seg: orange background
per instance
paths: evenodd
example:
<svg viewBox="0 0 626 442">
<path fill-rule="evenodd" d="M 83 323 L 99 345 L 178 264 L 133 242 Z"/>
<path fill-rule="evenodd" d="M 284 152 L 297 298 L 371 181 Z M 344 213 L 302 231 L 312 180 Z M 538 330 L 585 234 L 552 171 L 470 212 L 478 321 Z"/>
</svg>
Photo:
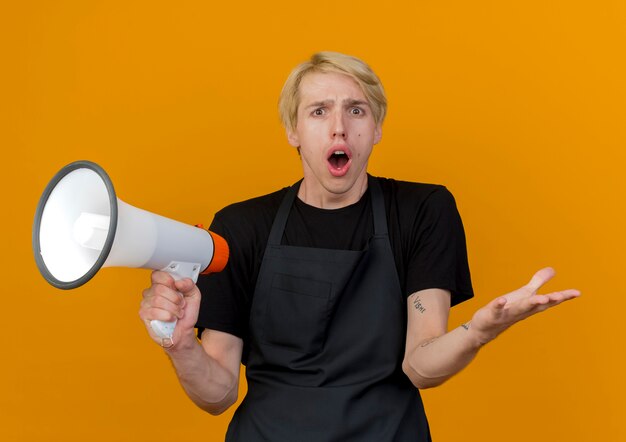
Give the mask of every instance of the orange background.
<svg viewBox="0 0 626 442">
<path fill-rule="evenodd" d="M 317 50 L 337 50 L 362 57 L 378 72 L 387 90 L 390 106 L 382 143 L 376 147 L 369 167 L 372 174 L 447 185 L 456 197 L 466 228 L 476 298 L 452 310 L 451 326 L 457 326 L 491 298 L 524 284 L 536 269 L 551 264 L 559 273 L 548 289 L 579 287 L 584 297 L 521 323 L 484 349 L 470 367 L 443 386 L 423 393 L 436 441 L 626 441 L 623 399 L 626 395 L 624 352 L 624 203 L 626 152 L 626 4 L 622 1 L 546 1 L 278 2 L 114 1 L 8 1 L 0 7 L 0 140 L 4 162 L 1 187 L 3 196 L 4 278 L 0 378 L 0 439 L 10 441 L 125 441 L 222 440 L 231 411 L 216 419 L 195 408 L 182 391 L 163 352 L 149 340 L 137 314 L 142 290 L 149 282 L 148 270 L 104 269 L 87 285 L 68 293 L 51 288 L 38 273 L 31 252 L 31 227 L 36 204 L 48 180 L 64 165 L 80 158 L 95 161 L 108 170 L 119 196 L 128 203 L 184 222 L 209 224 L 214 213 L 226 204 L 275 190 L 300 178 L 298 155 L 288 146 L 276 112 L 277 95 L 290 69 Z"/>
</svg>

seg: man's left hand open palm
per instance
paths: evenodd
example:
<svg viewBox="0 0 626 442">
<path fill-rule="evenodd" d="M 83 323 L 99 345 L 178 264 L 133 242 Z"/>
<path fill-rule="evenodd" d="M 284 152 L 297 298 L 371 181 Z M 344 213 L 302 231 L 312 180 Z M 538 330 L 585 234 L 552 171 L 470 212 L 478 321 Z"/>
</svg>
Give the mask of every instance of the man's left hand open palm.
<svg viewBox="0 0 626 442">
<path fill-rule="evenodd" d="M 565 301 L 578 297 L 581 293 L 577 290 L 571 289 L 544 294 L 538 294 L 537 291 L 555 275 L 555 271 L 549 266 L 540 270 L 533 276 L 528 284 L 514 291 L 495 299 L 477 311 L 472 318 L 471 326 L 479 335 L 482 345 L 490 341 L 512 325 L 534 314 L 544 311 Z"/>
</svg>

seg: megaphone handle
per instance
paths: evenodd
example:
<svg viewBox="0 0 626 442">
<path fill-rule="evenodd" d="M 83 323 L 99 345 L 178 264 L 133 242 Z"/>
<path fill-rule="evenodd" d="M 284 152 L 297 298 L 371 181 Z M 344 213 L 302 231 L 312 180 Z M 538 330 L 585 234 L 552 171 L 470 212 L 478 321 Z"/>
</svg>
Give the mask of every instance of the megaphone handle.
<svg viewBox="0 0 626 442">
<path fill-rule="evenodd" d="M 156 320 L 152 320 L 150 323 L 151 327 L 155 334 L 161 338 L 172 338 L 175 327 L 177 323 L 177 319 L 171 322 L 167 322 Z"/>
<path fill-rule="evenodd" d="M 192 279 L 194 283 L 197 282 L 200 269 L 200 263 L 171 262 L 169 265 L 162 269 L 162 270 L 168 273 L 176 280 L 180 280 L 186 278 Z M 153 320 L 150 323 L 152 330 L 161 338 L 172 338 L 177 321 L 176 318 L 174 321 L 168 322 Z"/>
</svg>

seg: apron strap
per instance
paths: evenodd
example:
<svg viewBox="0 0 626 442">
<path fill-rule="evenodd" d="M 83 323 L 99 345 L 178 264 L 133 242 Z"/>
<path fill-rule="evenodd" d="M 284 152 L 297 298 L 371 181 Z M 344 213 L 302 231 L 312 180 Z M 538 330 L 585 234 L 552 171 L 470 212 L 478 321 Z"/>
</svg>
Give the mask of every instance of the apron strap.
<svg viewBox="0 0 626 442">
<path fill-rule="evenodd" d="M 302 180 L 300 180 L 288 189 L 287 193 L 282 201 L 272 226 L 268 240 L 268 245 L 280 245 L 291 208 L 299 190 Z M 372 205 L 374 229 L 375 236 L 388 235 L 386 213 L 382 191 L 378 182 L 375 178 L 368 174 L 368 184 Z"/>
<path fill-rule="evenodd" d="M 302 179 L 288 189 L 287 193 L 283 199 L 273 223 L 268 240 L 268 246 L 279 246 L 281 242 L 283 234 L 290 211 L 293 203 L 297 195 Z"/>
<path fill-rule="evenodd" d="M 387 224 L 387 220 L 384 199 L 378 180 L 374 177 L 368 174 L 368 187 L 370 191 L 374 225 L 374 234 L 377 236 L 384 236 L 388 235 Z"/>
</svg>

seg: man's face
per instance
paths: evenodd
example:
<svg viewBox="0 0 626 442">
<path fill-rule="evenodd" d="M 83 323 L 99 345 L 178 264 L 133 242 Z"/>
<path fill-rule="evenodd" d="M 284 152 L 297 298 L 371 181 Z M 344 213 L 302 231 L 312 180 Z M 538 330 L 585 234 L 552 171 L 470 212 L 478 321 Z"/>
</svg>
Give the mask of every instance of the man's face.
<svg viewBox="0 0 626 442">
<path fill-rule="evenodd" d="M 297 126 L 294 131 L 288 131 L 288 140 L 292 146 L 299 147 L 304 170 L 304 181 L 302 186 L 306 192 L 305 202 L 321 207 L 344 202 L 351 203 L 359 188 L 364 189 L 367 181 L 367 164 L 374 144 L 378 143 L 382 135 L 381 126 L 376 123 L 367 100 L 359 85 L 348 75 L 332 73 L 308 73 L 302 80 L 300 86 L 300 103 L 298 107 Z"/>
</svg>

